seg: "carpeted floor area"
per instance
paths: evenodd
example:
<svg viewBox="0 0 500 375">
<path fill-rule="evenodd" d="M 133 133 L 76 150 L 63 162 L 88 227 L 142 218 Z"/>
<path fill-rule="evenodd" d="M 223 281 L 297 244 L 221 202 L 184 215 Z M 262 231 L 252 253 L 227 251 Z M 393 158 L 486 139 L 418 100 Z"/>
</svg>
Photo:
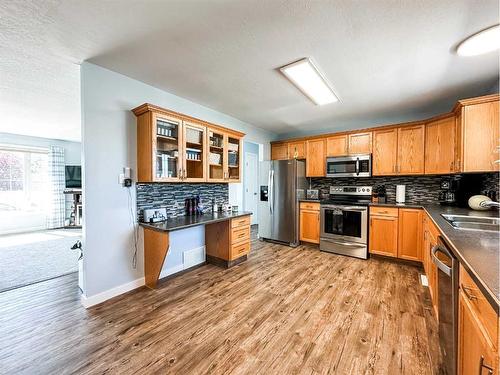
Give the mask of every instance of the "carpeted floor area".
<svg viewBox="0 0 500 375">
<path fill-rule="evenodd" d="M 59 229 L 11 235 L 0 236 L 0 292 L 16 288 L 78 271 L 77 259 L 79 255 L 77 250 L 69 249 L 81 236 L 81 229 Z"/>
</svg>

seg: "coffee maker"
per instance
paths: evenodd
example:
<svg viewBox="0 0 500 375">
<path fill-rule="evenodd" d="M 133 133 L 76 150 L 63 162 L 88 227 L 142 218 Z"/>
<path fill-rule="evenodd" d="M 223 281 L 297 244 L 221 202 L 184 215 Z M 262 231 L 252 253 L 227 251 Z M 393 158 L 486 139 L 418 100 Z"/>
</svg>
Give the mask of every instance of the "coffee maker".
<svg viewBox="0 0 500 375">
<path fill-rule="evenodd" d="M 440 189 L 438 196 L 439 203 L 443 205 L 453 205 L 461 207 L 468 207 L 468 199 L 473 195 L 480 194 L 481 180 L 481 176 L 477 174 L 465 174 L 463 175 L 457 175 L 442 177 L 440 185 Z"/>
</svg>

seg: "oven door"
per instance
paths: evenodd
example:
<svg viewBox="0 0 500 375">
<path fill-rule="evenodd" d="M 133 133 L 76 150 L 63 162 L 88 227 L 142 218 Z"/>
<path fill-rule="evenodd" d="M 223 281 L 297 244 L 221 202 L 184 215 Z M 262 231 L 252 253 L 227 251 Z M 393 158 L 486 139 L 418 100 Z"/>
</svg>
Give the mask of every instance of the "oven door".
<svg viewBox="0 0 500 375">
<path fill-rule="evenodd" d="M 359 155 L 357 156 L 335 157 L 331 157 L 326 159 L 326 177 L 371 177 L 371 155 Z"/>
<path fill-rule="evenodd" d="M 365 244 L 367 243 L 367 207 L 361 206 L 349 206 L 323 205 L 321 207 L 320 226 L 321 224 L 320 236 L 321 238 L 343 240 L 349 242 L 353 242 Z"/>
</svg>

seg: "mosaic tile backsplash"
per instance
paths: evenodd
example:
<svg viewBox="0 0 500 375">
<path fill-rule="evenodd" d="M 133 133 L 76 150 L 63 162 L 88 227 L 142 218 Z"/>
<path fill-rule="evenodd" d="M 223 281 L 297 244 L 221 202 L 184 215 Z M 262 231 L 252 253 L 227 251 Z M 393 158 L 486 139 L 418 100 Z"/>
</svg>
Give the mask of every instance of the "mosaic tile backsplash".
<svg viewBox="0 0 500 375">
<path fill-rule="evenodd" d="M 199 196 L 205 212 L 211 211 L 212 198 L 218 204 L 228 204 L 229 200 L 228 195 L 228 183 L 212 184 L 202 184 L 152 183 L 150 184 L 137 184 L 136 187 L 137 216 L 139 221 L 143 221 L 143 209 L 166 207 L 168 217 L 184 216 L 184 199 Z"/>
<path fill-rule="evenodd" d="M 320 189 L 320 198 L 325 198 L 329 195 L 329 186 L 349 185 L 356 186 L 367 186 L 386 185 L 387 201 L 395 201 L 396 185 L 406 185 L 406 202 L 410 204 L 426 203 L 427 204 L 438 203 L 438 196 L 440 189 L 440 183 L 443 176 L 381 176 L 383 177 L 359 178 L 311 178 L 311 185 L 313 189 Z M 481 190 L 496 190 L 498 198 L 498 173 L 486 173 L 481 175 Z"/>
</svg>

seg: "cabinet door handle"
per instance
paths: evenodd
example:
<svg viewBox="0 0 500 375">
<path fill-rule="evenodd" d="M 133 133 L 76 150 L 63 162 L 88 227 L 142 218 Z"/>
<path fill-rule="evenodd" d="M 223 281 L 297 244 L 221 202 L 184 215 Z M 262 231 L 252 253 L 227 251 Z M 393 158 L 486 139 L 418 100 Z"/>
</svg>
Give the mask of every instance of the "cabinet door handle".
<svg viewBox="0 0 500 375">
<path fill-rule="evenodd" d="M 466 287 L 462 285 L 462 289 L 469 300 L 477 300 L 477 296 L 475 296 L 472 292 L 471 288 L 467 287 Z"/>
<path fill-rule="evenodd" d="M 479 370 L 479 375 L 482 375 L 483 371 L 482 373 L 483 368 L 487 370 L 488 371 L 488 375 L 493 375 L 494 371 L 493 367 L 490 366 L 484 363 L 484 356 L 481 356 Z"/>
<path fill-rule="evenodd" d="M 185 169 L 183 171 L 184 179 L 188 178 L 187 177 L 187 173 Z"/>
</svg>

